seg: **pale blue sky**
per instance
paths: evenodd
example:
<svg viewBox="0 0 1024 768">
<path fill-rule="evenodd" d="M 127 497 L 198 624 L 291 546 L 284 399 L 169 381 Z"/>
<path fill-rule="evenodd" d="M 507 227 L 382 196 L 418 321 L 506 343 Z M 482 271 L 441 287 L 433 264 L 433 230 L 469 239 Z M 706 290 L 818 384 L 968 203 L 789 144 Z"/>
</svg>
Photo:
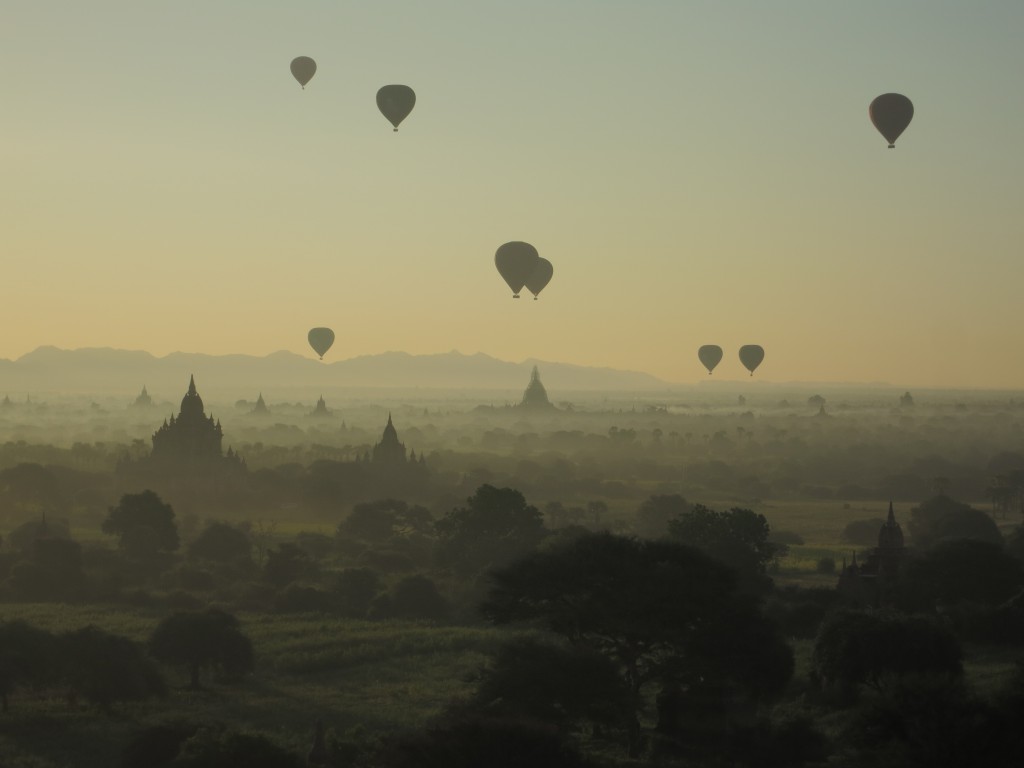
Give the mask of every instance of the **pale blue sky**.
<svg viewBox="0 0 1024 768">
<path fill-rule="evenodd" d="M 645 370 L 675 382 L 700 379 L 697 346 L 717 342 L 727 351 L 716 376 L 740 377 L 735 351 L 743 343 L 762 343 L 768 354 L 758 375 L 770 380 L 888 381 L 919 385 L 1024 387 L 1019 310 L 1024 112 L 1021 2 L 327 2 L 7 2 L 0 27 L 0 204 L 5 215 L 0 240 L 9 298 L 0 303 L 0 357 L 15 357 L 43 344 L 262 354 L 283 348 L 305 353 L 305 330 L 319 324 L 336 329 L 335 359 L 387 350 L 484 352 L 508 359 L 531 357 Z M 493 266 L 493 251 L 507 240 L 527 240 L 555 265 L 554 279 L 538 302 L 513 302 Z M 892 151 L 867 121 L 867 103 L 887 90 L 905 93 L 915 102 L 916 118 Z M 374 93 L 387 82 L 415 88 L 418 105 L 396 136 L 374 105 Z M 297 55 L 312 55 L 320 68 L 305 92 L 292 80 L 287 63 Z"/>
</svg>

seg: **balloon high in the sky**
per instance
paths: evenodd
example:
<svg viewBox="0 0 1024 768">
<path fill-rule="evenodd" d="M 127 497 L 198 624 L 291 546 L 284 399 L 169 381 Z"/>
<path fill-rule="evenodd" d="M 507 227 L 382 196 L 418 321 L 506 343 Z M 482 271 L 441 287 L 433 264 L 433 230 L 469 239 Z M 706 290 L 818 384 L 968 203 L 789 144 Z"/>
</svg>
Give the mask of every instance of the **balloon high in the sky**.
<svg viewBox="0 0 1024 768">
<path fill-rule="evenodd" d="M 394 127 L 394 131 L 398 132 L 398 125 L 411 113 L 416 101 L 416 95 L 411 87 L 404 85 L 386 85 L 379 89 L 376 97 L 378 108 Z"/>
<path fill-rule="evenodd" d="M 698 357 L 701 363 L 708 369 L 709 376 L 722 359 L 723 355 L 723 351 L 721 347 L 717 345 L 702 345 L 698 351 Z"/>
<path fill-rule="evenodd" d="M 308 334 L 308 340 L 310 345 L 319 356 L 321 360 L 334 343 L 335 337 L 334 331 L 326 327 L 318 327 L 310 330 Z"/>
<path fill-rule="evenodd" d="M 873 124 L 888 142 L 889 148 L 894 148 L 896 140 L 908 126 L 914 114 L 914 108 L 912 103 L 906 96 L 896 93 L 888 93 L 876 97 L 869 106 L 869 116 Z"/>
<path fill-rule="evenodd" d="M 292 73 L 295 78 L 304 89 L 305 85 L 311 80 L 315 73 L 317 68 L 316 62 L 311 57 L 301 56 L 292 60 L 290 67 Z"/>
<path fill-rule="evenodd" d="M 547 259 L 539 258 L 537 264 L 533 271 L 527 280 L 525 286 L 530 292 L 534 294 L 534 300 L 537 300 L 538 295 L 546 286 L 550 281 L 553 275 L 553 266 Z"/>
<path fill-rule="evenodd" d="M 741 362 L 744 366 L 749 371 L 751 376 L 764 359 L 765 353 L 763 348 L 759 345 L 743 345 L 739 351 L 739 357 Z"/>
<path fill-rule="evenodd" d="M 495 255 L 495 264 L 499 273 L 513 291 L 513 298 L 519 298 L 519 294 L 538 266 L 540 259 L 538 252 L 532 245 L 524 242 L 515 241 L 506 243 L 498 248 Z"/>
</svg>

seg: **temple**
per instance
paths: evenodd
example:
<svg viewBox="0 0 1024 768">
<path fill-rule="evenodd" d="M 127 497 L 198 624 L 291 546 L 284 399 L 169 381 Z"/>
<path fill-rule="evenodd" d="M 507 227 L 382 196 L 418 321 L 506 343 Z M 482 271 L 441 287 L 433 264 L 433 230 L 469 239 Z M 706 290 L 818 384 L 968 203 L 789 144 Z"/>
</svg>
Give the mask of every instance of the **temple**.
<svg viewBox="0 0 1024 768">
<path fill-rule="evenodd" d="M 399 442 L 397 432 L 393 424 L 391 415 L 389 412 L 388 421 L 382 435 L 381 441 L 374 446 L 372 452 L 372 463 L 395 466 L 401 466 L 407 462 L 406 449 L 404 444 Z"/>
<path fill-rule="evenodd" d="M 322 395 L 321 395 L 314 409 L 310 415 L 316 417 L 326 417 L 331 415 L 331 411 L 327 408 L 326 403 Z"/>
<path fill-rule="evenodd" d="M 145 385 L 144 385 L 141 392 L 137 397 L 132 404 L 135 407 L 149 407 L 153 405 L 152 398 L 148 393 Z"/>
<path fill-rule="evenodd" d="M 268 415 L 270 412 L 260 392 L 254 407 L 250 413 L 254 415 Z"/>
<path fill-rule="evenodd" d="M 890 502 L 887 519 L 879 531 L 877 548 L 871 551 L 863 564 L 858 564 L 856 552 L 853 553 L 852 560 L 848 566 L 844 561 L 837 586 L 837 590 L 856 603 L 867 605 L 882 606 L 889 604 L 892 590 L 907 552 L 902 530 L 895 518 L 892 502 Z"/>
<path fill-rule="evenodd" d="M 540 380 L 538 368 L 535 365 L 532 370 L 530 381 L 525 391 L 519 407 L 533 409 L 550 409 L 554 407 L 550 402 L 545 389 Z"/>
<path fill-rule="evenodd" d="M 182 401 L 180 412 L 176 418 L 172 415 L 157 431 L 152 438 L 153 448 L 151 456 L 155 462 L 192 463 L 222 457 L 222 445 L 223 433 L 219 420 L 215 422 L 212 416 L 205 416 L 203 401 L 197 391 L 193 376 L 190 380 L 189 388 Z"/>
</svg>

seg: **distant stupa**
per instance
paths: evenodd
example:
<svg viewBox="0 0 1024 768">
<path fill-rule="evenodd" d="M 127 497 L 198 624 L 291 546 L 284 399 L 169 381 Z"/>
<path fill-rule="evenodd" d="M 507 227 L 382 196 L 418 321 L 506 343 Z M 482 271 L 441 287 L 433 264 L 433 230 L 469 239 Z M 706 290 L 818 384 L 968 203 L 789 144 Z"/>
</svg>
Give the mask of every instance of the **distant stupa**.
<svg viewBox="0 0 1024 768">
<path fill-rule="evenodd" d="M 326 417 L 331 415 L 331 411 L 327 408 L 326 403 L 322 395 L 321 394 L 314 410 L 310 415 L 317 417 Z"/>
<path fill-rule="evenodd" d="M 141 392 L 132 404 L 135 407 L 149 407 L 153 405 L 151 397 L 148 393 L 145 385 L 144 385 Z"/>
<path fill-rule="evenodd" d="M 530 382 L 525 390 L 520 406 L 524 408 L 537 409 L 549 409 L 555 407 L 550 403 L 545 389 L 539 378 L 539 372 L 537 366 L 533 366 Z"/>
<path fill-rule="evenodd" d="M 266 415 L 270 413 L 269 409 L 266 404 L 262 396 L 262 393 L 260 393 L 257 401 L 251 413 L 255 415 Z"/>
</svg>

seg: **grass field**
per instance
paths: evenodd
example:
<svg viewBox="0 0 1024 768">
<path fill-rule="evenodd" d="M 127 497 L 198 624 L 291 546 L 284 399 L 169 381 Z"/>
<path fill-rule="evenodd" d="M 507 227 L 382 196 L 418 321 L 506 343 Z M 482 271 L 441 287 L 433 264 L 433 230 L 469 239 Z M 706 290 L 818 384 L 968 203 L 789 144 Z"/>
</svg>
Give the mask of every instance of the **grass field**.
<svg viewBox="0 0 1024 768">
<path fill-rule="evenodd" d="M 0 718 L 0 767 L 23 765 L 35 768 L 71 768 L 84 765 L 116 765 L 121 751 L 131 732 L 154 722 L 178 718 L 204 722 L 219 721 L 235 727 L 257 730 L 301 754 L 308 749 L 314 720 L 319 717 L 338 734 L 359 730 L 374 733 L 419 727 L 451 701 L 472 691 L 471 677 L 507 632 L 489 628 L 447 627 L 407 622 L 362 622 L 315 615 L 238 615 L 256 650 L 257 671 L 238 685 L 211 684 L 202 692 L 187 691 L 187 674 L 178 668 L 165 670 L 172 691 L 166 700 L 120 706 L 107 718 L 86 707 L 71 712 L 63 702 L 44 693 L 18 692 L 11 699 L 11 713 Z M 4 605 L 4 620 L 21 619 L 49 631 L 65 631 L 90 624 L 143 642 L 162 616 L 158 613 L 121 607 L 41 605 Z"/>
</svg>

